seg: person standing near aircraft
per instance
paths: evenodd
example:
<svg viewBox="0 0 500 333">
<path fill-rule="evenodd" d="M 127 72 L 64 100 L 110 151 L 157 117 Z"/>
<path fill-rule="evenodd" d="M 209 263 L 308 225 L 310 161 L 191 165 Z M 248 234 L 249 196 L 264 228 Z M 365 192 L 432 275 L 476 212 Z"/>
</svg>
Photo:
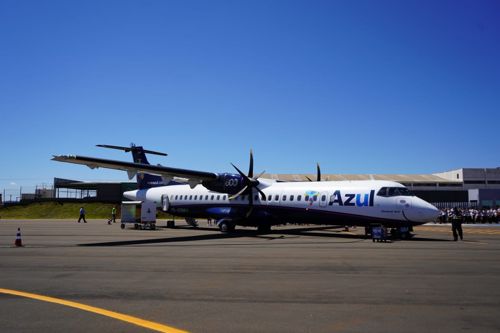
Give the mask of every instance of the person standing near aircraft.
<svg viewBox="0 0 500 333">
<path fill-rule="evenodd" d="M 458 239 L 459 236 L 461 240 L 463 240 L 462 219 L 462 214 L 460 210 L 456 207 L 453 210 L 451 225 L 452 223 L 452 231 L 454 239 L 454 241 L 455 241 L 459 240 Z"/>
<path fill-rule="evenodd" d="M 85 218 L 85 209 L 82 207 L 80 207 L 79 214 L 80 214 L 79 217 L 78 222 L 79 224 L 82 219 L 83 219 L 84 223 L 88 223 L 87 222 Z"/>
<path fill-rule="evenodd" d="M 111 212 L 111 217 L 108 221 L 108 224 L 111 224 L 111 222 L 116 223 L 116 208 L 114 205 Z"/>
</svg>

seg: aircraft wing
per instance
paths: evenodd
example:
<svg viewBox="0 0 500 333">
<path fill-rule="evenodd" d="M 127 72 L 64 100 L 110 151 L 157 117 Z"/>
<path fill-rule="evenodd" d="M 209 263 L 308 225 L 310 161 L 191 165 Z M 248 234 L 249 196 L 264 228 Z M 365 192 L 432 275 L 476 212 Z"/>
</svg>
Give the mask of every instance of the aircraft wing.
<svg viewBox="0 0 500 333">
<path fill-rule="evenodd" d="M 92 169 L 97 168 L 105 168 L 126 171 L 128 174 L 130 180 L 139 172 L 161 176 L 165 179 L 174 179 L 177 181 L 182 181 L 188 183 L 193 186 L 203 182 L 217 179 L 218 175 L 215 173 L 161 166 L 112 160 L 90 157 L 74 155 L 54 155 L 52 160 L 62 162 L 85 165 Z"/>
</svg>

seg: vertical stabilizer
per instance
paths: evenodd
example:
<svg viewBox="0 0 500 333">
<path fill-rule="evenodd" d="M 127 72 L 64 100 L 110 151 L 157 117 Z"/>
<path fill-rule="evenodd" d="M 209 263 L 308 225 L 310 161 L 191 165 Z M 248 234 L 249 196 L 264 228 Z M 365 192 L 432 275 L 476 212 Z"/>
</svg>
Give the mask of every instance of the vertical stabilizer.
<svg viewBox="0 0 500 333">
<path fill-rule="evenodd" d="M 127 152 L 132 152 L 133 161 L 134 163 L 145 164 L 149 165 L 148 158 L 147 160 L 146 154 L 151 154 L 163 156 L 167 156 L 168 154 L 150 150 L 146 150 L 141 146 L 137 146 L 133 143 L 128 147 L 108 145 L 96 145 L 99 147 L 121 150 Z M 146 173 L 137 173 L 136 176 L 138 187 L 138 189 L 146 189 L 161 186 L 172 185 L 176 182 L 170 182 L 166 183 L 161 176 L 154 175 Z"/>
</svg>

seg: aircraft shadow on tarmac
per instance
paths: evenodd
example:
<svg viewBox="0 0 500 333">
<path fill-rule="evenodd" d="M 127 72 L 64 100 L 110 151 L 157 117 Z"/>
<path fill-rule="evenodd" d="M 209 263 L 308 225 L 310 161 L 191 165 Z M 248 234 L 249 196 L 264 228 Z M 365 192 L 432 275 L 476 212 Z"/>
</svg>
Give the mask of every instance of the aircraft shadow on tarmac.
<svg viewBox="0 0 500 333">
<path fill-rule="evenodd" d="M 143 239 L 120 241 L 78 244 L 81 246 L 123 246 L 147 244 L 187 242 L 195 241 L 229 239 L 247 237 L 252 237 L 273 240 L 277 239 L 290 238 L 285 236 L 294 236 L 299 237 L 304 236 L 330 238 L 337 238 L 357 240 L 366 240 L 371 239 L 363 234 L 357 234 L 347 233 L 337 230 L 331 230 L 336 228 L 331 226 L 323 227 L 304 227 L 289 229 L 274 230 L 265 234 L 261 234 L 254 230 L 239 229 L 231 233 L 221 233 L 218 229 L 214 228 L 199 227 L 195 228 L 190 227 L 176 226 L 176 229 L 211 231 L 215 233 L 211 234 L 174 237 Z M 419 237 L 415 236 L 408 241 L 436 241 L 440 242 L 445 241 L 449 241 L 449 239 L 443 239 Z M 399 239 L 388 239 L 389 242 L 400 241 Z"/>
</svg>

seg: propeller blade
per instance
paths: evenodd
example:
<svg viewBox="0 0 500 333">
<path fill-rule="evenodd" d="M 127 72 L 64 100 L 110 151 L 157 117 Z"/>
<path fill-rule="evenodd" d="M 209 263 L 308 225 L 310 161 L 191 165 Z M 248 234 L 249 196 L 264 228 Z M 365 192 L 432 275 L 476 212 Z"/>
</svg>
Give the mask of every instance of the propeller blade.
<svg viewBox="0 0 500 333">
<path fill-rule="evenodd" d="M 308 180 L 308 181 L 312 182 L 312 179 L 307 176 L 305 176 Z"/>
<path fill-rule="evenodd" d="M 246 214 L 246 218 L 247 218 L 252 214 L 253 210 L 253 206 L 251 206 L 247 212 Z"/>
<path fill-rule="evenodd" d="M 248 176 L 249 178 L 253 178 L 253 152 L 251 148 L 250 153 L 250 162 Z"/>
<path fill-rule="evenodd" d="M 248 177 L 238 168 L 232 163 L 231 164 L 237 171 L 241 176 L 247 180 L 248 180 Z"/>
<path fill-rule="evenodd" d="M 245 192 L 248 188 L 248 186 L 245 186 L 244 188 L 237 193 L 229 197 L 230 200 L 232 200 L 238 197 Z"/>
<path fill-rule="evenodd" d="M 321 172 L 319 163 L 317 163 L 317 181 L 320 182 L 321 180 Z"/>
<path fill-rule="evenodd" d="M 261 197 L 262 201 L 266 201 L 266 196 L 264 192 L 257 187 L 254 188 L 261 194 Z"/>
<path fill-rule="evenodd" d="M 262 176 L 265 172 L 265 170 L 263 171 L 258 175 L 254 178 L 256 180 Z"/>
<path fill-rule="evenodd" d="M 253 195 L 254 197 L 253 191 L 251 186 L 249 193 L 249 205 L 252 209 L 253 207 L 254 200 Z"/>
</svg>

